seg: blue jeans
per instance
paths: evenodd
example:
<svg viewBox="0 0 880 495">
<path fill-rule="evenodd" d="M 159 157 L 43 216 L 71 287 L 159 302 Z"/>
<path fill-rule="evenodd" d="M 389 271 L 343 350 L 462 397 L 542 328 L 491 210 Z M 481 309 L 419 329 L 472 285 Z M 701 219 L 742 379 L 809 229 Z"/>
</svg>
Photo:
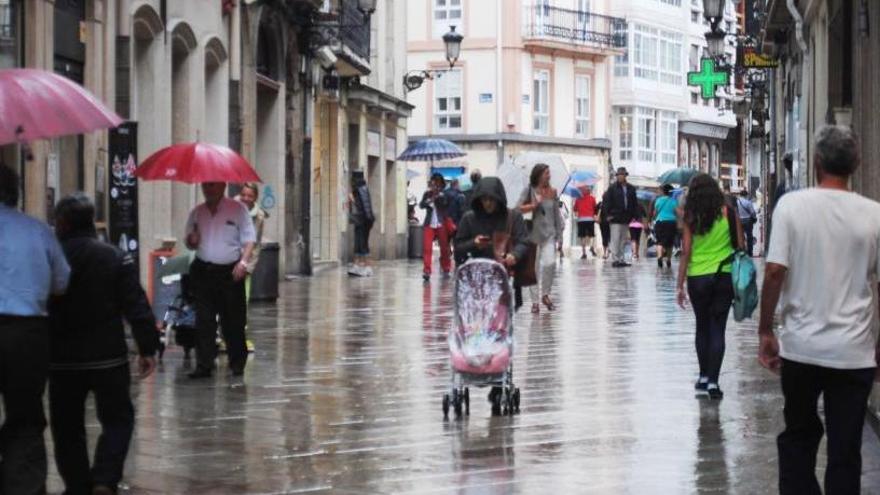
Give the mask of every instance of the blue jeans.
<svg viewBox="0 0 880 495">
<path fill-rule="evenodd" d="M 717 276 L 713 274 L 693 277 L 688 277 L 687 284 L 688 293 L 696 318 L 696 329 L 695 344 L 698 358 L 701 377 L 707 377 L 710 383 L 718 383 L 720 372 L 725 351 L 725 336 L 727 321 L 733 297 L 733 291 L 731 274 L 723 273 Z"/>
</svg>

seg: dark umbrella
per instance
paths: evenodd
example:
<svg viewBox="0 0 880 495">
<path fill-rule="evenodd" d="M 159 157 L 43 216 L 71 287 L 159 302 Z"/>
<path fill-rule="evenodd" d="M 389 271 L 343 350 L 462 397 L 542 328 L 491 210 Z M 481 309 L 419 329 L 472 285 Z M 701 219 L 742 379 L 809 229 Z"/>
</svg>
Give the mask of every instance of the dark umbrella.
<svg viewBox="0 0 880 495">
<path fill-rule="evenodd" d="M 446 139 L 423 139 L 409 145 L 401 154 L 397 159 L 401 161 L 413 161 L 430 162 L 461 157 L 466 156 L 466 153 L 453 143 Z"/>
<path fill-rule="evenodd" d="M 700 172 L 698 170 L 689 168 L 676 168 L 667 171 L 660 175 L 658 181 L 662 184 L 670 184 L 687 185 L 692 178 Z"/>
</svg>

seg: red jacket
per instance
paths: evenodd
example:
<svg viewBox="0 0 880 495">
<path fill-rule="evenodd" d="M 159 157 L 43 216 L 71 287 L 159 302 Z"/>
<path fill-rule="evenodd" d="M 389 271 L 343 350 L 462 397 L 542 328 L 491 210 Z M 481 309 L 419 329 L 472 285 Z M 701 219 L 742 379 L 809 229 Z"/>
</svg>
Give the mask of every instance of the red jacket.
<svg viewBox="0 0 880 495">
<path fill-rule="evenodd" d="M 590 195 L 586 195 L 575 200 L 574 207 L 576 218 L 583 218 L 588 217 L 595 218 L 596 212 L 596 200 L 594 196 Z"/>
</svg>

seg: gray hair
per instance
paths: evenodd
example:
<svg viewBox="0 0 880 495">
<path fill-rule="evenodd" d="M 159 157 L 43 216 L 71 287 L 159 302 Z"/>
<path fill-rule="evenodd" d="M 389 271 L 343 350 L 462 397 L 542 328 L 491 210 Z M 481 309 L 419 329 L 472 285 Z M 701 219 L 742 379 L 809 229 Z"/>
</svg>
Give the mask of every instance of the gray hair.
<svg viewBox="0 0 880 495">
<path fill-rule="evenodd" d="M 19 198 L 19 180 L 18 175 L 15 170 L 4 163 L 0 162 L 0 205 L 4 205 L 13 208 L 17 206 Z"/>
<path fill-rule="evenodd" d="M 860 160 L 857 139 L 855 134 L 850 128 L 837 125 L 826 125 L 819 129 L 815 136 L 815 155 L 817 166 L 823 171 L 829 174 L 841 177 L 848 177 L 857 169 Z"/>
</svg>

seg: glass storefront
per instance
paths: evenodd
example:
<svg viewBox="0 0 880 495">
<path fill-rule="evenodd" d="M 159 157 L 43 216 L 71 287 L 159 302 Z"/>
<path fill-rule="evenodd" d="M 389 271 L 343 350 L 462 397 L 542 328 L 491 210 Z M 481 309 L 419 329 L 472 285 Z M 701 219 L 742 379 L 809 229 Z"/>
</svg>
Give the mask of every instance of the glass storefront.
<svg viewBox="0 0 880 495">
<path fill-rule="evenodd" d="M 0 68 L 10 68 L 20 65 L 21 49 L 20 40 L 21 34 L 20 5 L 18 0 L 0 0 Z"/>
</svg>

